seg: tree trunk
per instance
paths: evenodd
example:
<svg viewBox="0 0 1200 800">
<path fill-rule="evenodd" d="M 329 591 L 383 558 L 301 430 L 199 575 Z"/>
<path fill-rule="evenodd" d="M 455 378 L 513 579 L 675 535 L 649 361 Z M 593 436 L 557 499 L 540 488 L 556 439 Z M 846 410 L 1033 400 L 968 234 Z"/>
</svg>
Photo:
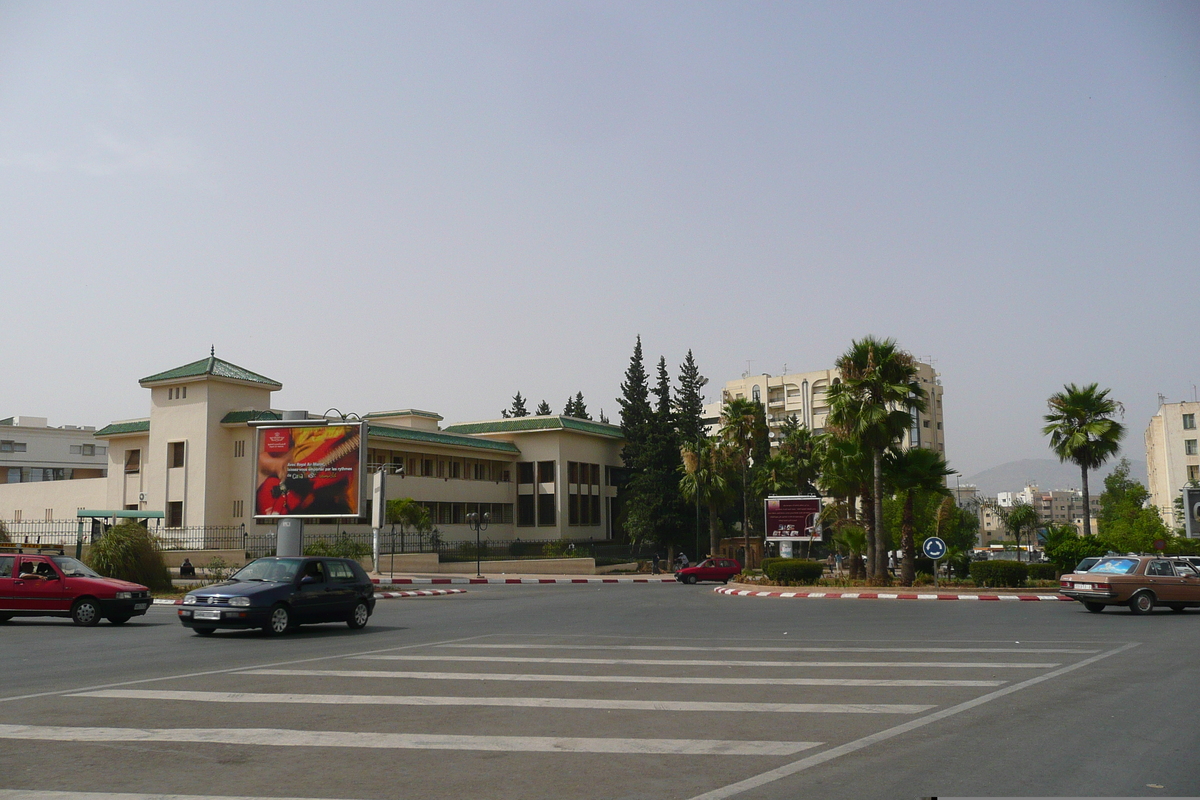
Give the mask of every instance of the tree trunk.
<svg viewBox="0 0 1200 800">
<path fill-rule="evenodd" d="M 1088 472 L 1086 467 L 1081 466 L 1082 482 L 1082 494 L 1084 521 L 1084 535 L 1087 536 L 1091 535 L 1090 500 L 1088 482 Z M 1103 495 L 1101 500 L 1103 503 Z"/>
<path fill-rule="evenodd" d="M 888 545 L 884 529 L 882 506 L 883 501 L 882 450 L 876 450 L 873 455 L 873 471 L 874 475 L 873 484 L 874 523 L 876 542 L 875 551 L 877 563 L 876 568 L 876 573 L 884 584 L 888 583 L 887 560 L 885 555 Z"/>
<path fill-rule="evenodd" d="M 716 502 L 711 500 L 708 504 L 709 530 L 710 550 L 709 555 L 714 556 L 718 554 L 719 548 L 719 519 L 717 506 Z"/>
<path fill-rule="evenodd" d="M 874 516 L 875 508 L 872 496 L 864 491 L 863 498 L 863 521 L 866 532 L 867 558 L 865 569 L 865 577 L 868 581 L 872 581 L 875 575 L 876 555 L 875 522 Z"/>
<path fill-rule="evenodd" d="M 905 497 L 902 526 L 902 540 L 903 558 L 901 570 L 901 584 L 905 586 L 912 586 L 915 579 L 915 557 L 914 524 L 915 515 L 914 506 L 914 494 L 913 490 L 908 490 Z"/>
</svg>

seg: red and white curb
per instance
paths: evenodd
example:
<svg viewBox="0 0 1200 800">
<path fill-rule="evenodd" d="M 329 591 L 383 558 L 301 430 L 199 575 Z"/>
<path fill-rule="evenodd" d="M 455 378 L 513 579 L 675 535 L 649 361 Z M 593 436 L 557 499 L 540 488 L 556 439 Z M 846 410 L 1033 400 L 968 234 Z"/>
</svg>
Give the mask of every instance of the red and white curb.
<svg viewBox="0 0 1200 800">
<path fill-rule="evenodd" d="M 381 586 L 412 585 L 433 585 L 456 584 L 468 585 L 489 584 L 507 585 L 582 584 L 652 583 L 676 583 L 674 577 L 653 578 L 466 578 L 397 578 L 389 580 L 373 579 L 373 582 Z"/>
<path fill-rule="evenodd" d="M 376 599 L 397 599 L 414 597 L 440 596 L 466 593 L 465 589 L 423 589 L 419 590 L 389 591 L 377 591 L 374 595 Z M 182 599 L 153 599 L 153 605 L 182 605 Z"/>
<path fill-rule="evenodd" d="M 805 598 L 905 600 L 964 600 L 987 601 L 1065 601 L 1072 602 L 1072 598 L 1056 594 L 1040 595 L 1004 594 L 912 593 L 860 592 L 775 592 L 733 589 L 726 587 L 717 587 L 714 591 L 720 594 L 748 597 Z"/>
</svg>

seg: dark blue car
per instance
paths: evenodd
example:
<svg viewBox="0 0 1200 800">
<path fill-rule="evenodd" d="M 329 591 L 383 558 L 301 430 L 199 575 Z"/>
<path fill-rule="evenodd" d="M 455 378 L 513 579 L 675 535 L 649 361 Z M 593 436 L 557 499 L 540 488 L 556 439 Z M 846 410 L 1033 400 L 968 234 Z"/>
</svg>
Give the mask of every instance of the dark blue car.
<svg viewBox="0 0 1200 800">
<path fill-rule="evenodd" d="M 218 628 L 248 629 L 259 628 L 270 635 L 279 635 L 302 624 L 333 622 L 345 622 L 352 630 L 365 627 L 374 607 L 374 586 L 362 567 L 352 559 L 316 557 L 269 557 L 258 559 L 248 564 L 226 581 L 203 587 L 187 594 L 178 612 L 181 623 L 201 635 L 211 634 Z"/>
</svg>

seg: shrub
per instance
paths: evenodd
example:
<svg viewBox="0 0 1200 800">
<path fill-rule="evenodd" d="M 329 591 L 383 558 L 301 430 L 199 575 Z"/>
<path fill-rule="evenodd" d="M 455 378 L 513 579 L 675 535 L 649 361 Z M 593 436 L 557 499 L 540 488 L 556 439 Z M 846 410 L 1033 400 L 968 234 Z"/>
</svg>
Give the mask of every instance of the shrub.
<svg viewBox="0 0 1200 800">
<path fill-rule="evenodd" d="M 769 570 L 771 569 L 772 565 L 782 562 L 794 560 L 789 558 L 773 557 L 763 558 L 760 566 L 764 573 L 770 574 Z"/>
<path fill-rule="evenodd" d="M 585 547 L 572 546 L 574 543 L 567 540 L 556 540 L 558 541 L 547 542 L 543 548 L 543 557 L 551 558 L 586 557 L 587 553 Z"/>
<path fill-rule="evenodd" d="M 91 546 L 87 559 L 88 566 L 103 575 L 144 585 L 153 591 L 169 591 L 173 588 L 170 576 L 153 538 L 145 528 L 134 523 L 125 522 L 112 527 L 97 541 Z"/>
<path fill-rule="evenodd" d="M 825 567 L 824 562 L 796 559 L 772 559 L 773 563 L 768 566 L 764 565 L 764 571 L 767 576 L 776 582 L 803 583 L 809 584 L 814 583 L 822 577 Z"/>
<path fill-rule="evenodd" d="M 372 551 L 371 547 L 365 543 L 344 535 L 333 540 L 319 539 L 310 542 L 304 547 L 303 554 L 309 556 L 321 556 L 357 559 L 371 555 Z"/>
<path fill-rule="evenodd" d="M 996 561 L 979 561 L 971 563 L 971 576 L 978 585 L 996 587 L 1018 587 L 1024 584 L 1028 570 L 1027 564 L 1014 561 L 998 560 Z"/>
<path fill-rule="evenodd" d="M 8 543 L 11 541 L 6 527 L 2 521 L 0 521 L 0 543 Z"/>
<path fill-rule="evenodd" d="M 1052 581 L 1058 579 L 1060 572 L 1055 564 L 1047 563 L 1035 563 L 1027 565 L 1027 578 L 1031 580 L 1047 580 Z"/>
</svg>

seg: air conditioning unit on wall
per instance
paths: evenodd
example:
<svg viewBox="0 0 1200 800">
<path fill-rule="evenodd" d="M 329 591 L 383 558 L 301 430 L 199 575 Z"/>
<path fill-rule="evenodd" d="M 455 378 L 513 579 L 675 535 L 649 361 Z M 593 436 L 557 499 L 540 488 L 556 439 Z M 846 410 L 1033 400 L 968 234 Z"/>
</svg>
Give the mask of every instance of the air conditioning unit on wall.
<svg viewBox="0 0 1200 800">
<path fill-rule="evenodd" d="M 146 502 L 147 498 L 147 496 L 145 492 L 140 492 L 138 498 L 140 503 L 141 502 Z"/>
</svg>

